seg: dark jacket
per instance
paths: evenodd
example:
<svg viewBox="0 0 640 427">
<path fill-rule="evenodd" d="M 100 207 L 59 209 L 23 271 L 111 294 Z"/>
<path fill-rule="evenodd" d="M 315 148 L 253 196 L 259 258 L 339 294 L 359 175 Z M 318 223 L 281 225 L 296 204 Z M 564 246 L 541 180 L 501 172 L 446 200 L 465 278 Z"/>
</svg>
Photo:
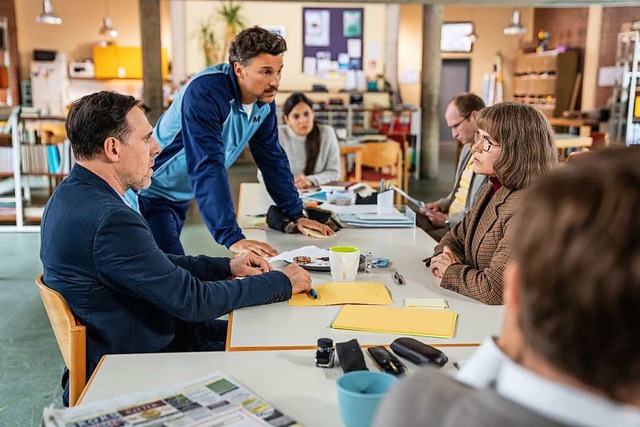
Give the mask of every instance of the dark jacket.
<svg viewBox="0 0 640 427">
<path fill-rule="evenodd" d="M 142 353 L 185 350 L 176 345 L 176 320 L 195 323 L 214 319 L 237 308 L 287 300 L 291 297 L 291 283 L 282 272 L 272 272 L 239 280 L 222 281 L 231 275 L 228 258 L 220 258 L 165 255 L 157 246 L 145 220 L 127 205 L 108 183 L 82 166 L 76 164 L 69 177 L 62 182 L 48 202 L 42 220 L 40 257 L 43 264 L 45 284 L 63 295 L 74 314 L 87 329 L 87 375 L 91 375 L 103 354 L 126 353 Z"/>
</svg>

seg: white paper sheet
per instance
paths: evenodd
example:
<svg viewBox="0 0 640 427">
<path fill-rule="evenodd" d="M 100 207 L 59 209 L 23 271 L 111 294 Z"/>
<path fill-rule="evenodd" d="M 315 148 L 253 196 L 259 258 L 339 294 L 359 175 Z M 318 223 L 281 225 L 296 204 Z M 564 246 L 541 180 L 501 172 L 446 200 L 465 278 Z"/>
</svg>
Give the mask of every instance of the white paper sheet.
<svg viewBox="0 0 640 427">
<path fill-rule="evenodd" d="M 328 257 L 329 253 L 328 249 L 321 249 L 315 246 L 305 246 L 294 250 L 283 252 L 276 256 L 269 259 L 269 262 L 284 261 L 289 263 L 293 262 L 294 257 L 301 256 L 307 256 L 313 259 L 321 257 Z"/>
<path fill-rule="evenodd" d="M 361 55 L 362 49 L 362 40 L 360 39 L 348 39 L 347 44 L 347 52 L 350 58 L 361 58 L 362 54 Z"/>
</svg>

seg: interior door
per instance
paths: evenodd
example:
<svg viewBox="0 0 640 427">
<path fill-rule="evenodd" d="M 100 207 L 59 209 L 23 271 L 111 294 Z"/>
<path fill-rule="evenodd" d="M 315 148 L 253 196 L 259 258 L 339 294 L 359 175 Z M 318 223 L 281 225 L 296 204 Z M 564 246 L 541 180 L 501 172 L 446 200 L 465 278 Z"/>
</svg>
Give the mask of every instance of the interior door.
<svg viewBox="0 0 640 427">
<path fill-rule="evenodd" d="M 440 114 L 439 118 L 440 138 L 443 141 L 452 141 L 451 132 L 444 118 L 444 113 L 450 99 L 456 95 L 465 92 L 469 91 L 469 83 L 470 59 L 443 59 L 441 84 L 440 103 Z"/>
</svg>

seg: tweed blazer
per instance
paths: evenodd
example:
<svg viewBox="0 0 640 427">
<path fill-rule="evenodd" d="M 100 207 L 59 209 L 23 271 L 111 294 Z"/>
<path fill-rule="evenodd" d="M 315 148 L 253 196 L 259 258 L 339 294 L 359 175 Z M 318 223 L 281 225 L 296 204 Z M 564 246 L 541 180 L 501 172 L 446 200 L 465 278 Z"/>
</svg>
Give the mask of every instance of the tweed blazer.
<svg viewBox="0 0 640 427">
<path fill-rule="evenodd" d="M 470 297 L 487 304 L 496 305 L 503 304 L 503 276 L 505 268 L 513 258 L 509 243 L 513 229 L 512 219 L 522 199 L 523 190 L 515 191 L 502 187 L 492 196 L 492 184 L 487 184 L 480 192 L 474 206 L 464 217 L 462 221 L 449 231 L 435 248 L 434 255 L 441 253 L 446 245 L 461 259 L 462 263 L 449 266 L 443 275 L 439 286 Z"/>
</svg>

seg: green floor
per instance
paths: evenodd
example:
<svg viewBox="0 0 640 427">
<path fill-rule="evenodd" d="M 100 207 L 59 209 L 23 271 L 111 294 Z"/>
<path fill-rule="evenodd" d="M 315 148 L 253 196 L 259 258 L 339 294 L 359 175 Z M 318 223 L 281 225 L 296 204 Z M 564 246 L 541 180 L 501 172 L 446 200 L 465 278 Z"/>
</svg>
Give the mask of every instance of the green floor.
<svg viewBox="0 0 640 427">
<path fill-rule="evenodd" d="M 61 406 L 60 378 L 63 368 L 63 363 L 49 323 L 36 290 L 33 280 L 41 270 L 38 254 L 40 237 L 38 233 L 0 233 L 0 414 L 0 427 L 27 426 L 36 426 L 40 423 L 42 408 L 51 404 Z M 411 194 L 425 201 L 429 201 L 450 191 L 454 169 L 454 144 L 442 144 L 440 179 L 416 181 L 410 183 Z M 182 238 L 187 253 L 220 256 L 228 253 L 225 248 L 216 245 L 200 221 L 197 213 L 193 212 L 189 216 Z M 240 182 L 255 181 L 255 167 L 251 165 L 236 165 L 229 171 L 232 194 L 237 195 Z"/>
</svg>

